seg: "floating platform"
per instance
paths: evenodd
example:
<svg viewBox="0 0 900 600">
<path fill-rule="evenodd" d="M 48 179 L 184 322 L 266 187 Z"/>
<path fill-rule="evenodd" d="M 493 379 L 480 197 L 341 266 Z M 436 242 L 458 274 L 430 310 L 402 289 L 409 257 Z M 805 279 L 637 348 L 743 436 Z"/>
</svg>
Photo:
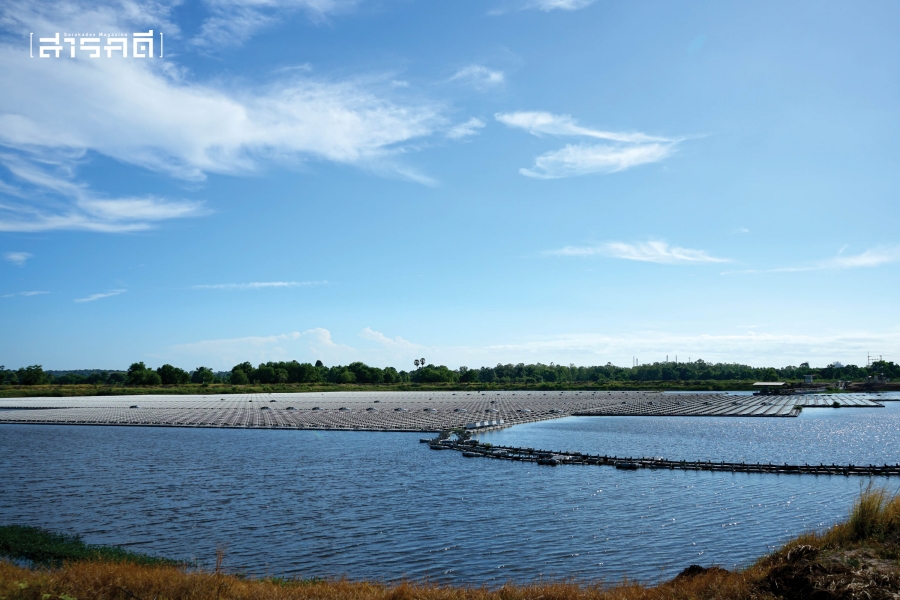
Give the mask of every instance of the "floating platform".
<svg viewBox="0 0 900 600">
<path fill-rule="evenodd" d="M 484 458 L 530 462 L 545 466 L 572 465 L 591 465 L 610 466 L 622 470 L 658 469 L 744 473 L 759 473 L 805 475 L 876 476 L 900 476 L 900 465 L 812 465 L 808 464 L 798 465 L 759 463 L 670 460 L 662 458 L 640 458 L 593 455 L 576 452 L 551 451 L 483 444 L 475 440 L 456 441 L 448 440 L 432 440 L 429 444 L 433 449 L 456 450 L 467 458 Z"/>
<path fill-rule="evenodd" d="M 610 392 L 591 391 L 389 392 L 332 392 L 172 396 L 168 395 L 22 398 L 0 400 L 0 423 L 64 424 L 338 430 L 399 431 L 431 432 L 477 424 L 481 427 L 502 427 L 570 416 L 673 416 L 790 417 L 799 415 L 800 407 L 829 407 L 837 401 L 842 407 L 879 407 L 883 405 L 862 394 L 783 396 L 758 396 L 711 393 Z"/>
</svg>

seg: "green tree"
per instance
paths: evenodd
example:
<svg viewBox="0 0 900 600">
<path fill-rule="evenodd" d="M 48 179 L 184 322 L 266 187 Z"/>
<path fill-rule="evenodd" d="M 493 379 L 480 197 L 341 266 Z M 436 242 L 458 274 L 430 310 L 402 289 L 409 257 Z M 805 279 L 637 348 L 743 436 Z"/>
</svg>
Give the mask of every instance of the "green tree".
<svg viewBox="0 0 900 600">
<path fill-rule="evenodd" d="M 41 365 L 32 365 L 18 371 L 18 379 L 21 384 L 28 385 L 38 385 L 48 383 L 48 376 L 43 370 Z"/>
<path fill-rule="evenodd" d="M 142 385 L 144 381 L 145 373 L 148 370 L 144 362 L 137 362 L 131 364 L 128 369 L 126 377 L 127 385 Z"/>
<path fill-rule="evenodd" d="M 397 370 L 393 367 L 386 367 L 384 370 L 384 382 L 389 384 L 393 383 L 397 383 L 401 381 L 401 377 Z"/>
<path fill-rule="evenodd" d="M 89 384 L 95 385 L 99 384 L 106 383 L 109 377 L 109 374 L 105 372 L 101 372 L 99 373 L 92 373 L 86 377 L 85 382 Z"/>
<path fill-rule="evenodd" d="M 191 374 L 191 382 L 197 384 L 206 384 L 213 383 L 216 379 L 215 375 L 211 369 L 201 366 L 192 373 Z"/>
<path fill-rule="evenodd" d="M 184 370 L 173 366 L 169 364 L 165 364 L 156 370 L 161 379 L 161 383 L 167 385 L 187 384 L 190 380 L 190 375 Z"/>
<path fill-rule="evenodd" d="M 450 370 L 444 365 L 437 366 L 430 364 L 422 368 L 416 370 L 411 373 L 412 381 L 422 383 L 455 382 L 458 376 L 456 372 Z"/>
<path fill-rule="evenodd" d="M 249 383 L 249 379 L 247 375 L 243 370 L 235 368 L 232 371 L 230 378 L 230 383 L 234 385 L 245 385 Z"/>
<path fill-rule="evenodd" d="M 253 374 L 253 379 L 258 381 L 261 383 L 266 384 L 274 382 L 276 377 L 275 368 L 265 364 L 260 364 Z"/>
<path fill-rule="evenodd" d="M 319 372 L 311 363 L 299 363 L 293 362 L 288 370 L 289 374 L 289 381 L 295 383 L 313 383 L 319 381 Z"/>
<path fill-rule="evenodd" d="M 162 382 L 159 374 L 151 369 L 148 369 L 142 361 L 131 365 L 128 370 L 125 379 L 128 385 L 137 386 L 147 386 L 158 385 Z"/>
<path fill-rule="evenodd" d="M 459 382 L 479 382 L 479 371 L 474 369 L 469 369 L 466 367 L 460 367 L 459 372 Z"/>
</svg>

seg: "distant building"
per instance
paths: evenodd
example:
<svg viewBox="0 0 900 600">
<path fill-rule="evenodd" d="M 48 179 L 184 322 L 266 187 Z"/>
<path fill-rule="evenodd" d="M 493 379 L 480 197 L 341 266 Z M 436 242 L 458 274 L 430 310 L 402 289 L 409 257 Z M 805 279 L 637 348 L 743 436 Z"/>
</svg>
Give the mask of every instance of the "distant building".
<svg viewBox="0 0 900 600">
<path fill-rule="evenodd" d="M 756 394 L 761 395 L 779 394 L 787 386 L 786 382 L 757 382 L 752 385 L 759 390 Z"/>
</svg>

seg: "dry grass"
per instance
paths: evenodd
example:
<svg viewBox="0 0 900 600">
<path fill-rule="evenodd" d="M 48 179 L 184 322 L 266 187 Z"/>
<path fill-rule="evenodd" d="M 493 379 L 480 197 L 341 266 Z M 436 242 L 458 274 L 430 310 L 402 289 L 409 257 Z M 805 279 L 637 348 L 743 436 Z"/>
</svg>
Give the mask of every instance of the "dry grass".
<svg viewBox="0 0 900 600">
<path fill-rule="evenodd" d="M 500 588 L 442 586 L 425 582 L 390 584 L 341 580 L 321 581 L 274 579 L 247 579 L 220 572 L 221 552 L 214 572 L 197 572 L 170 565 L 144 565 L 125 562 L 80 561 L 67 563 L 60 568 L 39 567 L 27 568 L 0 561 L 0 599 L 56 600 L 88 599 L 109 600 L 411 600 L 676 600 L 798 598 L 900 598 L 900 573 L 896 560 L 872 560 L 864 564 L 848 564 L 860 557 L 865 562 L 868 550 L 896 555 L 900 531 L 900 497 L 884 489 L 870 486 L 862 491 L 846 521 L 824 532 L 804 534 L 742 572 L 731 572 L 713 568 L 652 586 L 625 581 L 614 585 L 574 583 L 539 583 L 523 585 L 507 585 Z"/>
<path fill-rule="evenodd" d="M 788 542 L 775 556 L 799 546 L 810 546 L 824 551 L 843 550 L 866 547 L 881 556 L 900 557 L 900 494 L 891 491 L 884 487 L 877 487 L 869 483 L 860 493 L 849 513 L 848 519 L 821 533 L 807 533 Z"/>
<path fill-rule="evenodd" d="M 758 597 L 752 593 L 745 574 L 712 571 L 692 578 L 682 578 L 653 587 L 627 583 L 611 586 L 559 583 L 505 586 L 498 589 L 441 586 L 424 583 L 404 583 L 393 585 L 367 582 L 333 581 L 248 580 L 224 574 L 187 572 L 174 567 L 150 567 L 124 563 L 73 562 L 60 569 L 28 569 L 0 562 L 0 597 L 42 600 L 75 598 L 81 600 L 90 598 L 100 600 L 151 599 L 244 600 L 504 600 L 628 600 L 746 598 Z"/>
</svg>

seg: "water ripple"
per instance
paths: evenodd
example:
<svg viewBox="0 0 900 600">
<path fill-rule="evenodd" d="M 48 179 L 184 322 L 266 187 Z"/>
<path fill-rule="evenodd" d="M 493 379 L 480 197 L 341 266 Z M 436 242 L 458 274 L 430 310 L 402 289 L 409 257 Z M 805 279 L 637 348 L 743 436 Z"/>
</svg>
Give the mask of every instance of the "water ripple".
<svg viewBox="0 0 900 600">
<path fill-rule="evenodd" d="M 798 532 L 827 526 L 843 516 L 862 482 L 854 478 L 659 471 L 624 472 L 600 467 L 541 467 L 531 464 L 465 459 L 455 452 L 430 452 L 414 434 L 399 433 L 244 430 L 5 425 L 0 426 L 0 465 L 5 475 L 0 492 L 0 522 L 33 524 L 83 534 L 88 542 L 121 544 L 137 550 L 213 563 L 217 545 L 227 545 L 226 567 L 248 573 L 395 580 L 405 577 L 443 582 L 495 584 L 544 578 L 618 579 L 625 575 L 651 580 L 672 575 L 692 562 L 730 566 L 745 564 Z M 484 441 L 622 455 L 780 462 L 900 462 L 900 404 L 881 409 L 806 410 L 799 419 L 629 418 L 576 418 L 525 425 L 481 436 Z"/>
</svg>

